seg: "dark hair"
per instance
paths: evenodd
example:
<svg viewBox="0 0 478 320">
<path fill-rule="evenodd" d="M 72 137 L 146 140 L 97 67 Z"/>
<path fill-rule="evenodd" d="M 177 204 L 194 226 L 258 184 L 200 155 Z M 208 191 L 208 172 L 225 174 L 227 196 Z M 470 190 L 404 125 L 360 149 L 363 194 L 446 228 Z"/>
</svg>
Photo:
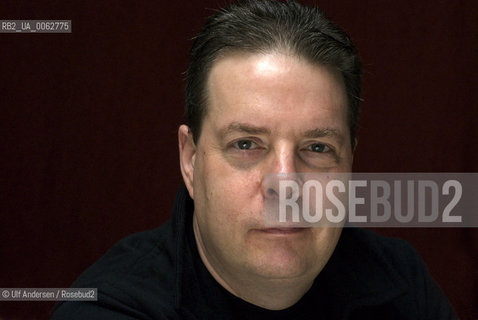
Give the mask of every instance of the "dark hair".
<svg viewBox="0 0 478 320">
<path fill-rule="evenodd" d="M 265 53 L 273 51 L 281 51 L 299 56 L 314 64 L 331 66 L 341 73 L 345 86 L 349 108 L 348 113 L 348 118 L 352 148 L 358 124 L 361 80 L 361 64 L 356 50 L 346 33 L 329 20 L 316 7 L 308 7 L 293 1 L 282 2 L 273 0 L 245 0 L 229 6 L 208 19 L 205 25 L 194 41 L 190 54 L 190 61 L 187 74 L 185 105 L 185 112 L 195 143 L 199 139 L 203 119 L 206 113 L 207 99 L 207 79 L 213 64 L 218 58 L 231 51 L 239 51 L 253 53 Z"/>
</svg>

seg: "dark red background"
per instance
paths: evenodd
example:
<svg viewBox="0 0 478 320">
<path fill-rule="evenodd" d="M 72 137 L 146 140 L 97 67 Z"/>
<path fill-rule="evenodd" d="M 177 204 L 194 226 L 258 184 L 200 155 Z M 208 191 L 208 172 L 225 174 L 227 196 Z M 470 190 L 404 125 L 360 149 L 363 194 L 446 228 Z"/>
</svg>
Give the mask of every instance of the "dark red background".
<svg viewBox="0 0 478 320">
<path fill-rule="evenodd" d="M 178 165 L 176 130 L 182 119 L 184 76 L 191 39 L 208 16 L 226 1 L 110 1 L 29 1 L 7 0 L 0 3 L 0 19 L 72 19 L 73 32 L 69 34 L 0 34 L 0 215 L 0 287 L 68 287 L 76 277 L 121 238 L 131 233 L 156 227 L 170 216 L 173 198 L 181 180 Z M 345 28 L 357 45 L 363 59 L 364 71 L 363 110 L 358 148 L 355 157 L 355 172 L 478 172 L 478 36 L 478 1 L 443 1 L 321 1 L 317 3 L 332 19 Z M 478 238 L 476 229 L 381 229 L 380 233 L 405 238 L 413 244 L 425 260 L 431 272 L 463 319 L 478 319 Z M 49 302 L 0 302 L 0 319 L 46 319 L 53 304 Z"/>
</svg>

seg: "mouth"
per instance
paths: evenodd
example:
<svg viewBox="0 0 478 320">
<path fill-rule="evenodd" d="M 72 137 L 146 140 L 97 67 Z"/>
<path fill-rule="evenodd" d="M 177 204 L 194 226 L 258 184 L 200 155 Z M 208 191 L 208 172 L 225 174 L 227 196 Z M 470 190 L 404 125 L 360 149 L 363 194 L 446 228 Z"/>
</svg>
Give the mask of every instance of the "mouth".
<svg viewBox="0 0 478 320">
<path fill-rule="evenodd" d="M 295 234 L 303 232 L 305 232 L 308 228 L 288 227 L 284 227 L 286 228 L 271 228 L 259 229 L 258 231 L 262 232 L 263 233 L 277 235 L 282 235 Z"/>
</svg>

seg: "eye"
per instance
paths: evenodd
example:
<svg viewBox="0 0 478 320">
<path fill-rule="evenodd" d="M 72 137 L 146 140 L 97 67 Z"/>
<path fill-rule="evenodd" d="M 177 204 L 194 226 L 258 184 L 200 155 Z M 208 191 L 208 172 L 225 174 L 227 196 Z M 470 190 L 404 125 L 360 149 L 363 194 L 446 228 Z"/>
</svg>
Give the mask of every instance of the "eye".
<svg viewBox="0 0 478 320">
<path fill-rule="evenodd" d="M 308 150 L 309 150 L 316 153 L 325 153 L 330 151 L 331 150 L 327 145 L 320 143 L 314 143 L 308 146 Z"/>
<path fill-rule="evenodd" d="M 250 140 L 238 140 L 233 144 L 235 148 L 236 148 L 240 150 L 251 150 L 257 148 L 257 144 L 254 142 Z"/>
</svg>

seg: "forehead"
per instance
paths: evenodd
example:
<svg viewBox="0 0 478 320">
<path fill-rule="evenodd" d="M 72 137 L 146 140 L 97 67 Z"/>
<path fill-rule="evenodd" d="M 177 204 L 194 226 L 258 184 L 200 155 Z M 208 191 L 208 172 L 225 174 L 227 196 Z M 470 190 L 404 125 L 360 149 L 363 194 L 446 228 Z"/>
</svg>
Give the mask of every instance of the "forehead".
<svg viewBox="0 0 478 320">
<path fill-rule="evenodd" d="M 307 61 L 296 56 L 275 52 L 266 54 L 258 53 L 253 54 L 233 52 L 222 57 L 213 64 L 207 82 L 207 91 L 208 103 L 206 117 L 225 125 L 229 122 L 246 121 L 265 121 L 272 125 L 271 120 L 278 119 L 283 121 L 282 126 L 298 124 L 305 125 L 319 122 L 324 125 L 344 126 L 346 122 L 346 96 L 342 78 L 339 72 L 329 67 L 312 64 Z"/>
</svg>

